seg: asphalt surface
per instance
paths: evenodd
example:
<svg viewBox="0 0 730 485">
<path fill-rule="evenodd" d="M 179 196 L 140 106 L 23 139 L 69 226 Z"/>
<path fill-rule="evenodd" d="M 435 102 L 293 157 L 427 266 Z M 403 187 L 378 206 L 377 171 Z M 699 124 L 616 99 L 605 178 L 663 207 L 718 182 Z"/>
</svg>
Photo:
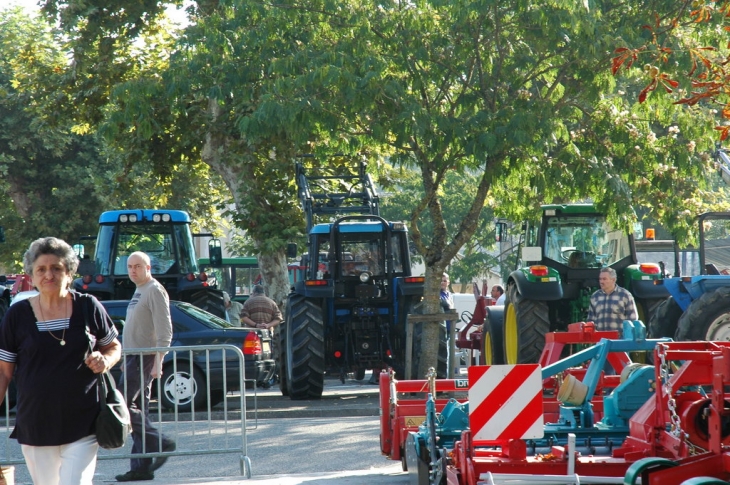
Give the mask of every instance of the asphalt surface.
<svg viewBox="0 0 730 485">
<path fill-rule="evenodd" d="M 164 467 L 156 472 L 154 481 L 136 482 L 165 485 L 182 484 L 213 484 L 318 485 L 407 485 L 409 476 L 401 470 L 400 463 L 389 460 L 379 452 L 379 386 L 368 383 L 369 373 L 363 381 L 347 380 L 344 384 L 338 379 L 326 379 L 322 400 L 294 401 L 282 396 L 277 386 L 267 390 L 259 389 L 247 391 L 246 405 L 248 424 L 254 428 L 247 432 L 247 456 L 251 462 L 251 479 L 246 479 L 241 475 L 239 455 L 227 454 L 203 454 L 195 456 L 172 456 Z M 127 459 L 104 459 L 101 453 L 97 464 L 94 485 L 117 483 L 114 477 L 129 470 L 129 464 Z M 226 418 L 229 422 L 240 419 L 240 397 L 231 394 L 228 398 L 226 414 L 222 403 L 212 410 L 212 421 Z M 15 465 L 15 485 L 32 485 L 24 465 Z M 173 426 L 187 427 L 193 418 L 189 413 L 178 416 L 180 423 Z M 17 442 L 8 439 L 8 447 Z"/>
</svg>

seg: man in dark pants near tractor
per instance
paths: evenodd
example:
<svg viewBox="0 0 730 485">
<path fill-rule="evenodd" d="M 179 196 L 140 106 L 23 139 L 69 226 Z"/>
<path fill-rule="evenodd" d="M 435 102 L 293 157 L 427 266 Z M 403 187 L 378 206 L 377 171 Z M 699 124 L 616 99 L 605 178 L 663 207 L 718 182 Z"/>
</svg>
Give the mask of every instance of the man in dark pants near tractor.
<svg viewBox="0 0 730 485">
<path fill-rule="evenodd" d="M 130 279 L 137 287 L 128 307 L 123 335 L 123 348 L 132 351 L 137 348 L 169 347 L 172 339 L 172 326 L 169 307 L 169 297 L 164 287 L 151 276 L 151 268 L 149 256 L 142 252 L 134 252 L 128 257 L 127 267 Z M 164 436 L 152 423 L 148 416 L 152 381 L 162 376 L 162 360 L 166 352 L 157 352 L 151 355 L 129 355 L 125 356 L 124 379 L 117 385 L 123 393 L 126 381 L 126 397 L 131 419 L 133 444 L 132 449 L 133 454 L 152 452 L 169 452 L 177 449 L 174 441 Z M 116 476 L 116 480 L 122 482 L 154 479 L 154 472 L 166 462 L 167 455 L 153 459 L 149 458 L 131 458 L 131 471 Z"/>
</svg>

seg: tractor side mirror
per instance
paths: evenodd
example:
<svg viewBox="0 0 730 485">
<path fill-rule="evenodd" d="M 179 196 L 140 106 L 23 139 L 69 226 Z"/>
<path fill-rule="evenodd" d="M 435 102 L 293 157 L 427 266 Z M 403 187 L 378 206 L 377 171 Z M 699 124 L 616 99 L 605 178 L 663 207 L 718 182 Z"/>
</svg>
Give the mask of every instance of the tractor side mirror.
<svg viewBox="0 0 730 485">
<path fill-rule="evenodd" d="M 288 245 L 287 243 L 286 254 L 287 258 L 291 259 L 295 259 L 297 256 L 297 244 L 295 243 L 289 243 Z"/>
<path fill-rule="evenodd" d="M 209 262 L 211 266 L 222 266 L 222 254 L 221 241 L 216 238 L 210 240 L 208 244 L 209 256 Z"/>
</svg>

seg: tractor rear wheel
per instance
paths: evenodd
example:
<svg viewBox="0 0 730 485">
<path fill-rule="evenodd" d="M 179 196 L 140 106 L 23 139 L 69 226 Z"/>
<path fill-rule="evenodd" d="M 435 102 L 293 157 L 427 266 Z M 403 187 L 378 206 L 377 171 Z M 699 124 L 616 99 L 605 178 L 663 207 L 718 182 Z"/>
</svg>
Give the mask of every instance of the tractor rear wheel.
<svg viewBox="0 0 730 485">
<path fill-rule="evenodd" d="M 504 355 L 506 364 L 538 363 L 545 343 L 546 334 L 550 331 L 548 308 L 547 303 L 543 301 L 526 299 L 519 291 L 515 283 L 508 283 L 504 317 Z"/>
<path fill-rule="evenodd" d="M 650 338 L 661 338 L 665 337 L 674 338 L 676 333 L 679 320 L 683 312 L 681 308 L 671 296 L 666 299 L 658 306 L 649 323 L 648 332 Z"/>
<path fill-rule="evenodd" d="M 691 303 L 679 320 L 675 339 L 682 341 L 688 340 L 707 341 L 730 341 L 730 287 L 722 287 L 712 292 L 706 293 Z"/>
<path fill-rule="evenodd" d="M 279 325 L 279 330 L 277 333 L 279 341 L 278 349 L 279 355 L 275 356 L 278 360 L 277 364 L 278 368 L 279 382 L 279 387 L 283 396 L 287 397 L 291 394 L 288 385 L 287 371 L 288 367 L 287 354 L 287 341 L 286 336 L 287 322 L 286 320 Z M 286 315 L 291 314 L 290 298 L 287 301 Z"/>
<path fill-rule="evenodd" d="M 321 309 L 317 304 L 300 295 L 292 294 L 289 298 L 288 307 L 289 311 L 286 317 L 286 378 L 289 391 L 289 395 L 292 400 L 320 399 L 323 391 L 325 366 L 324 326 Z"/>
</svg>

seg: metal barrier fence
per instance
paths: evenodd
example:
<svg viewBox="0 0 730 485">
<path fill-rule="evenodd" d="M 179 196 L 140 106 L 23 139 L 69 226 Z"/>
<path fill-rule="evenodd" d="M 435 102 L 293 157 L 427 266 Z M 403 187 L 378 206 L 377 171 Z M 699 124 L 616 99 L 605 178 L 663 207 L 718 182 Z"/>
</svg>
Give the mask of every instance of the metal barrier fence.
<svg viewBox="0 0 730 485">
<path fill-rule="evenodd" d="M 99 449 L 98 460 L 107 460 L 181 456 L 211 454 L 239 454 L 241 475 L 247 478 L 251 478 L 251 462 L 247 452 L 247 431 L 257 428 L 256 381 L 245 379 L 245 358 L 240 348 L 232 345 L 202 345 L 136 349 L 122 352 L 122 360 L 112 371 L 119 388 L 124 389 L 126 394 L 128 376 L 121 374 L 122 366 L 126 356 L 140 356 L 158 352 L 168 352 L 163 362 L 163 376 L 152 383 L 152 404 L 148 411 L 151 422 L 163 434 L 177 443 L 176 451 L 158 452 L 146 451 L 157 448 L 156 444 L 143 443 L 143 453 L 131 454 L 132 440 L 130 435 L 125 446 L 115 450 Z M 25 464 L 20 447 L 10 436 L 14 425 L 9 396 L 14 391 L 14 387 L 8 390 L 1 410 L 0 431 L 4 436 L 0 443 L 0 461 L 5 465 Z M 247 383 L 252 387 L 254 400 L 254 417 L 252 426 L 248 425 L 247 417 L 246 388 Z M 238 390 L 239 394 L 229 402 L 228 392 Z M 220 401 L 222 409 L 213 409 Z M 123 378 L 123 386 L 119 385 L 119 378 Z M 163 407 L 169 408 L 163 413 Z"/>
</svg>

